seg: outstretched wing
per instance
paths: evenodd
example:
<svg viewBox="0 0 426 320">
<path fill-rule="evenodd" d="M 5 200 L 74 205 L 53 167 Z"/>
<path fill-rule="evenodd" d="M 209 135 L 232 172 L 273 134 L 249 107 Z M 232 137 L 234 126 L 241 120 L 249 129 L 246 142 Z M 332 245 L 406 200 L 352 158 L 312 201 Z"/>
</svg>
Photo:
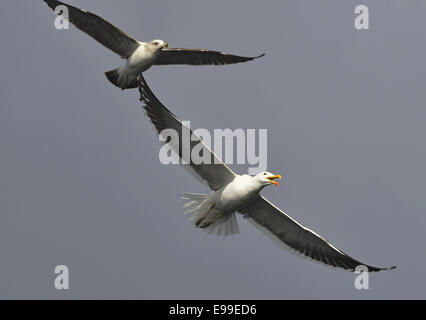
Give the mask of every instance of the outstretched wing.
<svg viewBox="0 0 426 320">
<path fill-rule="evenodd" d="M 183 124 L 182 121 L 171 112 L 157 99 L 148 86 L 141 74 L 139 89 L 141 96 L 141 100 L 145 103 L 144 107 L 148 117 L 154 126 L 158 134 L 165 138 L 163 130 L 172 129 L 176 134 L 178 142 L 171 139 L 165 141 L 180 159 L 185 161 L 182 165 L 199 180 L 207 184 L 213 190 L 217 190 L 229 183 L 236 177 L 235 173 L 227 166 L 203 143 L 199 137 L 193 134 L 192 130 Z M 201 158 L 207 160 L 200 163 L 194 163 L 192 157 L 189 157 L 195 147 L 199 148 L 201 144 L 202 146 L 199 153 Z"/>
<path fill-rule="evenodd" d="M 249 207 L 241 211 L 248 220 L 257 227 L 270 236 L 281 245 L 290 250 L 327 265 L 352 271 L 358 266 L 363 265 L 367 267 L 370 272 L 391 269 L 396 267 L 384 268 L 380 268 L 366 265 L 356 260 L 334 246 L 324 238 L 299 223 L 263 197 L 261 195 L 251 203 Z"/>
<path fill-rule="evenodd" d="M 51 9 L 55 11 L 58 6 L 62 5 L 67 7 L 69 16 L 68 19 L 73 24 L 80 30 L 86 33 L 97 41 L 123 58 L 127 58 L 139 47 L 140 43 L 119 29 L 103 18 L 96 15 L 85 10 L 80 9 L 56 0 L 44 0 Z"/>
<path fill-rule="evenodd" d="M 170 48 L 164 48 L 161 52 L 161 54 L 155 64 L 158 65 L 169 65 L 173 64 L 182 65 L 222 65 L 238 63 L 250 61 L 264 56 L 264 54 L 256 57 L 246 57 L 233 55 L 221 52 L 203 49 L 192 49 Z"/>
</svg>

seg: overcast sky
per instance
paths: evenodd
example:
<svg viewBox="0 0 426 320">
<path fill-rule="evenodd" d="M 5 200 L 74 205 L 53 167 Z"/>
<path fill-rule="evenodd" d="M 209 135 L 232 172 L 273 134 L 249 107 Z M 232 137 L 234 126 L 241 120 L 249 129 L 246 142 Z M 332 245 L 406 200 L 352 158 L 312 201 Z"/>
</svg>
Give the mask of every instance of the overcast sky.
<svg viewBox="0 0 426 320">
<path fill-rule="evenodd" d="M 144 76 L 159 99 L 182 119 L 190 120 L 193 128 L 268 128 L 268 170 L 286 177 L 279 187 L 266 188 L 262 193 L 297 220 L 325 237 L 339 248 L 363 262 L 377 266 L 397 265 L 398 269 L 370 275 L 370 290 L 355 290 L 353 274 L 304 260 L 283 250 L 241 218 L 239 235 L 221 239 L 195 229 L 184 214 L 180 197 L 183 192 L 208 193 L 207 189 L 179 166 L 163 166 L 158 159 L 159 143 L 141 108 L 137 91 L 122 91 L 112 86 L 102 74 L 124 61 L 75 28 L 63 32 L 54 29 L 54 13 L 40 0 L 3 0 L 1 12 L 0 89 L 0 298 L 55 298 L 232 299 L 341 298 L 345 299 L 426 298 L 425 258 L 426 200 L 426 89 L 425 1 L 334 1 L 163 0 L 147 1 L 68 0 L 73 4 L 103 16 L 139 40 L 163 39 L 173 47 L 211 48 L 242 55 L 267 55 L 254 62 L 223 67 L 168 66 L 151 68 Z M 370 6 L 370 31 L 354 29 L 354 7 L 360 3 Z M 70 289 L 59 291 L 54 288 L 54 266 L 66 264 L 70 271 Z M 232 166 L 240 173 L 247 173 L 247 167 Z"/>
</svg>

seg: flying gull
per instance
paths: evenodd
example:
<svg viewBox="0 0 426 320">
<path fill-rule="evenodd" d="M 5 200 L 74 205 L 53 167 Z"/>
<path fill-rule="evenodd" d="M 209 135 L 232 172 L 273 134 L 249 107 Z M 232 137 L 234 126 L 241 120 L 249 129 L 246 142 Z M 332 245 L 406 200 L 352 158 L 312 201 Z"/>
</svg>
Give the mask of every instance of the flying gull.
<svg viewBox="0 0 426 320">
<path fill-rule="evenodd" d="M 194 49 L 168 48 L 168 44 L 162 40 L 153 40 L 149 42 L 141 42 L 136 40 L 116 27 L 106 20 L 101 17 L 82 9 L 77 8 L 59 1 L 53 0 L 44 0 L 50 8 L 59 14 L 64 12 L 56 9 L 59 6 L 66 6 L 68 10 L 68 17 L 69 21 L 82 31 L 86 33 L 100 43 L 123 58 L 128 60 L 125 65 L 105 73 L 108 80 L 121 89 L 138 88 L 138 83 L 137 79 L 140 73 L 145 71 L 154 65 L 222 65 L 231 64 L 249 61 L 263 56 L 265 54 L 255 57 L 246 57 L 233 55 L 221 52 L 203 49 Z"/>
<path fill-rule="evenodd" d="M 174 143 L 172 139 L 165 140 L 170 146 L 175 155 L 182 158 L 184 154 L 192 154 L 192 150 L 196 147 L 200 152 L 200 157 L 211 160 L 200 164 L 189 161 L 182 164 L 194 177 L 203 182 L 212 190 L 208 195 L 202 194 L 184 193 L 182 197 L 186 214 L 195 226 L 212 234 L 225 236 L 238 233 L 239 229 L 236 214 L 240 213 L 253 224 L 283 247 L 306 258 L 334 267 L 352 271 L 358 266 L 366 266 L 369 272 L 392 269 L 396 267 L 383 268 L 366 265 L 348 255 L 334 246 L 325 239 L 313 231 L 303 226 L 265 198 L 259 193 L 263 188 L 270 185 L 278 185 L 275 179 L 281 179 L 280 175 L 267 172 L 262 172 L 254 176 L 236 174 L 225 164 L 177 117 L 172 113 L 155 97 L 142 76 L 141 76 L 139 89 L 146 113 L 158 133 L 162 135 L 164 129 L 173 129 L 179 136 L 179 141 Z M 192 137 L 189 143 L 182 137 Z"/>
</svg>

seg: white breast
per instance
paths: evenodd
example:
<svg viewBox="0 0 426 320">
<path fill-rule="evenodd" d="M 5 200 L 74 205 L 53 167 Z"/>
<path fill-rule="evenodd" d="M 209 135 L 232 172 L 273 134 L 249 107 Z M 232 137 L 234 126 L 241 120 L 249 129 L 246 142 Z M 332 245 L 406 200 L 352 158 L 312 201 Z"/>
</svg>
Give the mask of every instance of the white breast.
<svg viewBox="0 0 426 320">
<path fill-rule="evenodd" d="M 150 68 L 153 64 L 157 56 L 154 51 L 150 50 L 151 49 L 144 44 L 146 43 L 142 43 L 135 51 L 127 60 L 126 68 L 128 72 L 141 72 L 145 71 Z"/>
<path fill-rule="evenodd" d="M 260 186 L 256 183 L 252 177 L 247 175 L 243 175 L 241 176 L 237 176 L 231 183 L 220 189 L 212 193 L 211 196 L 215 202 L 215 207 L 224 213 L 231 213 L 236 211 L 240 209 L 251 200 L 255 198 L 260 190 Z"/>
</svg>

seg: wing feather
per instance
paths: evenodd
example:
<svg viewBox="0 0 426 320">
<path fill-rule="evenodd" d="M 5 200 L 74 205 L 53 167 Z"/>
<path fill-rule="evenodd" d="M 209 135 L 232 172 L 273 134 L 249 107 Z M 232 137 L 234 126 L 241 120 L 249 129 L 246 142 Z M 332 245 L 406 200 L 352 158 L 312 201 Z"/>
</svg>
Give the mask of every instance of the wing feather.
<svg viewBox="0 0 426 320">
<path fill-rule="evenodd" d="M 210 159 L 210 163 L 195 164 L 191 159 L 186 159 L 187 163 L 181 163 L 184 167 L 200 181 L 204 182 L 213 190 L 217 190 L 229 183 L 236 177 L 235 173 L 218 158 L 202 141 L 199 137 L 193 134 L 192 130 L 183 124 L 182 121 L 171 112 L 157 99 L 148 86 L 141 74 L 139 88 L 142 100 L 145 104 L 144 108 L 148 117 L 160 136 L 165 129 L 172 129 L 178 134 L 179 138 L 178 144 L 174 144 L 173 140 L 166 141 L 178 157 L 182 160 L 184 154 L 190 155 L 193 148 L 201 143 L 203 146 L 203 151 L 209 154 L 205 157 Z M 191 137 L 189 144 L 183 137 Z"/>
<path fill-rule="evenodd" d="M 334 267 L 352 271 L 358 266 L 363 265 L 367 267 L 370 272 L 391 269 L 396 267 L 384 268 L 374 267 L 365 264 L 351 257 L 335 247 L 328 241 L 319 235 L 299 223 L 263 197 L 259 196 L 248 207 L 241 211 L 250 222 L 275 240 L 280 246 L 302 255 L 309 259 Z"/>
<path fill-rule="evenodd" d="M 179 65 L 222 65 L 238 63 L 250 61 L 264 56 L 264 54 L 256 57 L 248 57 L 238 56 L 221 52 L 204 49 L 193 49 L 171 48 L 164 48 L 161 52 L 160 56 L 155 64 L 158 65 L 172 65 L 170 64 Z"/>
<path fill-rule="evenodd" d="M 62 5 L 67 7 L 69 12 L 69 21 L 73 24 L 80 30 L 84 32 L 106 47 L 122 57 L 123 58 L 127 58 L 139 47 L 140 43 L 119 29 L 103 18 L 85 10 L 80 9 L 56 0 L 44 0 L 51 9 L 55 11 L 56 7 Z"/>
</svg>

